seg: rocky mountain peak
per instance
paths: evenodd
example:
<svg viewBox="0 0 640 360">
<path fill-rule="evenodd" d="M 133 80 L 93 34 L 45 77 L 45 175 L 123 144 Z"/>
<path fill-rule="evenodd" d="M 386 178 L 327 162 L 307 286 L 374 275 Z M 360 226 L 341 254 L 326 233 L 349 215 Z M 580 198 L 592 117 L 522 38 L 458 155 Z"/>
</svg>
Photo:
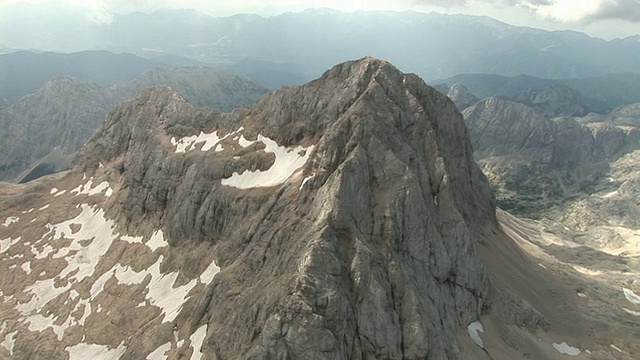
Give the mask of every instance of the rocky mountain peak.
<svg viewBox="0 0 640 360">
<path fill-rule="evenodd" d="M 464 85 L 460 83 L 456 83 L 448 90 L 447 96 L 455 103 L 457 108 L 461 111 L 476 103 L 479 99 L 470 92 Z"/>
<path fill-rule="evenodd" d="M 88 346 L 115 352 L 126 358 L 145 358 L 154 354 L 202 353 L 220 359 L 278 358 L 352 359 L 361 358 L 462 358 L 461 330 L 478 320 L 495 302 L 489 279 L 475 249 L 498 229 L 492 196 L 487 181 L 473 161 L 468 135 L 461 115 L 450 100 L 413 75 L 402 73 L 385 61 L 367 58 L 338 65 L 311 83 L 270 93 L 252 106 L 227 113 L 192 106 L 167 86 L 157 86 L 115 108 L 76 158 L 76 168 L 61 177 L 44 179 L 42 185 L 29 188 L 42 196 L 32 197 L 28 206 L 52 212 L 44 201 L 72 207 L 76 218 L 58 212 L 47 226 L 39 216 L 33 222 L 16 208 L 2 236 L 9 257 L 27 241 L 39 247 L 52 240 L 53 250 L 24 257 L 39 269 L 54 260 L 61 263 L 43 277 L 17 281 L 15 276 L 3 278 L 2 291 L 13 296 L 3 305 L 18 339 L 11 351 L 34 359 L 45 358 L 44 350 L 54 348 L 59 356 Z M 103 224 L 99 246 L 89 258 L 60 257 L 68 245 L 82 255 L 85 247 L 99 245 L 87 230 L 97 223 Z M 521 326 L 535 326 L 541 320 L 531 312 L 517 317 Z M 24 220 L 36 232 L 17 238 Z M 63 304 L 41 314 L 38 305 Z M 35 350 L 27 345 L 36 340 L 48 344 Z M 97 326 L 109 326 L 108 332 L 95 333 Z M 38 300 L 22 300 L 38 290 Z M 32 325 L 39 318 L 54 319 L 52 325 L 45 321 Z M 63 285 L 54 288 L 53 278 L 59 277 Z M 73 333 L 59 323 L 73 325 Z M 471 343 L 477 352 L 482 342 Z M 16 198 L 6 203 L 24 204 Z M 145 336 L 134 335 L 143 327 Z M 508 317 L 515 308 L 506 306 Z"/>
</svg>

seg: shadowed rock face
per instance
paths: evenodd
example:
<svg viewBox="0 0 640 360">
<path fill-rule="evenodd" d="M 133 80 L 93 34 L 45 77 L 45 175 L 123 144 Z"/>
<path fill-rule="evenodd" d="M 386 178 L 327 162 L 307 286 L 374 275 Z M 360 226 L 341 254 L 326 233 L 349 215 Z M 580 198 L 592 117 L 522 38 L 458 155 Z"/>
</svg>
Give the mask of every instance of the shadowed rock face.
<svg viewBox="0 0 640 360">
<path fill-rule="evenodd" d="M 205 67 L 186 67 L 188 68 L 157 69 L 129 82 L 105 87 L 63 76 L 53 79 L 35 93 L 26 96 L 4 108 L 0 103 L 0 129 L 2 133 L 0 140 L 0 179 L 7 181 L 24 182 L 43 175 L 68 169 L 75 152 L 80 149 L 101 123 L 112 107 L 119 102 L 132 97 L 147 88 L 159 84 L 168 84 L 196 106 L 206 106 L 224 111 L 230 111 L 237 107 L 245 106 L 254 102 L 267 91 L 246 77 Z"/>
<path fill-rule="evenodd" d="M 462 111 L 467 108 L 476 103 L 479 99 L 475 96 L 463 85 L 459 83 L 455 83 L 448 91 L 446 96 L 453 100 L 459 110 Z"/>
<path fill-rule="evenodd" d="M 190 106 L 168 87 L 157 87 L 116 108 L 75 160 L 78 167 L 90 174 L 98 170 L 98 163 L 111 170 L 118 184 L 109 212 L 130 230 L 148 221 L 162 227 L 175 247 L 191 241 L 211 242 L 221 271 L 214 279 L 199 315 L 188 320 L 192 329 L 207 322 L 209 328 L 203 351 L 225 359 L 276 358 L 356 359 L 361 358 L 460 358 L 456 334 L 459 327 L 474 321 L 487 305 L 489 283 L 475 252 L 475 242 L 497 223 L 488 182 L 474 164 L 465 126 L 453 103 L 413 75 L 403 74 L 386 62 L 368 58 L 335 66 L 319 79 L 301 87 L 281 89 L 264 97 L 255 106 L 225 114 Z M 240 189 L 221 184 L 236 172 L 268 169 L 278 161 L 259 141 L 245 147 L 243 141 L 256 141 L 261 135 L 290 148 L 300 146 L 310 151 L 308 160 L 279 186 Z M 202 151 L 199 144 L 180 154 L 174 144 L 190 136 L 215 132 L 219 138 L 231 133 L 215 150 Z"/>
<path fill-rule="evenodd" d="M 548 119 L 525 105 L 498 98 L 488 98 L 480 101 L 463 112 L 473 146 L 475 158 L 498 192 L 497 199 L 500 207 L 520 214 L 537 216 L 544 210 L 564 199 L 581 192 L 588 192 L 609 170 L 609 163 L 638 147 L 640 133 L 636 127 L 618 126 L 605 122 L 591 123 L 581 123 L 572 118 Z"/>
</svg>

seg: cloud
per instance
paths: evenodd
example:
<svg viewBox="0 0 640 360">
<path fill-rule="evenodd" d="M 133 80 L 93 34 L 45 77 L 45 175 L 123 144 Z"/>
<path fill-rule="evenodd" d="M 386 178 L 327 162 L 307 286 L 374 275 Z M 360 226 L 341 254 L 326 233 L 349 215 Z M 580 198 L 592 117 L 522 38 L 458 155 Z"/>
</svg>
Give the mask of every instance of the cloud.
<svg viewBox="0 0 640 360">
<path fill-rule="evenodd" d="M 445 8 L 452 8 L 461 7 L 465 6 L 469 4 L 470 0 L 414 0 L 411 6 L 433 6 Z"/>
<path fill-rule="evenodd" d="M 489 5 L 493 7 L 502 9 L 511 7 L 525 9 L 531 13 L 543 19 L 561 23 L 586 23 L 606 19 L 621 19 L 640 23 L 640 0 L 414 0 L 413 5 L 418 6 L 434 6 L 449 9 L 462 9 L 471 10 L 475 7 Z"/>
<path fill-rule="evenodd" d="M 609 19 L 621 19 L 640 22 L 640 0 L 521 0 L 519 5 L 528 8 L 539 16 L 546 19 L 558 22 L 581 22 L 588 23 L 596 20 Z"/>
</svg>

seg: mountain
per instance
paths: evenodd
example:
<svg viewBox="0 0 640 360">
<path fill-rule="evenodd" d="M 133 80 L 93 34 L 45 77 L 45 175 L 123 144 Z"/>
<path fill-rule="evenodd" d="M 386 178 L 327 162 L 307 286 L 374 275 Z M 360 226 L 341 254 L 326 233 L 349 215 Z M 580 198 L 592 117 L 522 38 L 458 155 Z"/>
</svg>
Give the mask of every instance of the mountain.
<svg viewBox="0 0 640 360">
<path fill-rule="evenodd" d="M 523 215 L 539 216 L 550 207 L 583 192 L 587 192 L 608 173 L 611 162 L 640 147 L 640 129 L 636 127 L 622 126 L 596 119 L 595 115 L 588 121 L 575 118 L 563 118 L 549 119 L 523 104 L 499 98 L 486 98 L 463 111 L 469 131 L 475 158 L 498 192 L 497 198 L 500 208 Z"/>
<path fill-rule="evenodd" d="M 523 75 L 513 77 L 487 74 L 464 74 L 441 80 L 434 80 L 433 84 L 463 84 L 468 90 L 479 98 L 496 97 L 501 97 L 513 100 L 523 97 L 526 105 L 532 105 L 531 100 L 526 101 L 527 93 L 552 92 L 548 95 L 553 95 L 553 89 L 563 88 L 566 95 L 562 97 L 575 98 L 574 103 L 565 105 L 578 109 L 585 107 L 589 110 L 601 113 L 607 113 L 622 105 L 640 102 L 640 74 L 626 73 L 615 73 L 595 77 L 562 79 L 552 80 Z M 567 92 L 566 88 L 570 88 L 573 93 Z M 579 111 L 575 116 L 581 116 Z"/>
<path fill-rule="evenodd" d="M 27 94 L 33 93 L 40 88 L 47 82 L 56 77 L 62 75 L 98 84 L 103 86 L 131 80 L 150 70 L 160 67 L 167 67 L 164 64 L 147 60 L 132 54 L 116 54 L 106 51 L 83 51 L 71 54 L 54 53 L 50 52 L 36 53 L 25 51 L 21 51 L 5 54 L 0 54 L 0 96 L 4 97 L 12 103 Z"/>
<path fill-rule="evenodd" d="M 116 100 L 105 94 L 101 86 L 62 76 L 55 79 L 33 94 L 27 96 L 0 111 L 0 127 L 2 134 L 0 141 L 0 178 L 4 180 L 22 177 L 27 169 L 33 169 L 35 174 L 44 174 L 68 168 L 73 152 L 82 146 L 99 124 Z M 59 153 L 54 162 L 46 162 L 39 164 L 41 160 L 53 151 Z"/>
<path fill-rule="evenodd" d="M 554 84 L 541 90 L 527 90 L 517 95 L 515 100 L 528 106 L 541 115 L 552 118 L 562 116 L 575 116 L 579 117 L 584 116 L 591 112 L 589 107 L 586 102 L 578 92 L 566 86 L 558 84 Z"/>
<path fill-rule="evenodd" d="M 612 316 L 613 304 L 578 303 L 574 285 L 591 296 L 591 286 L 603 287 L 607 300 L 615 298 L 609 285 L 558 267 L 553 274 L 524 250 L 522 224 L 502 213 L 499 226 L 489 185 L 473 160 L 467 129 L 454 103 L 412 74 L 404 74 L 385 61 L 367 58 L 336 65 L 318 79 L 299 87 L 289 87 L 267 94 L 254 105 L 227 113 L 192 106 L 167 86 L 157 86 L 116 107 L 76 157 L 73 170 L 20 185 L 0 183 L 0 207 L 5 221 L 0 224 L 0 258 L 2 355 L 18 359 L 83 358 L 88 354 L 111 358 L 296 358 L 315 359 L 432 358 L 436 359 L 557 358 L 563 354 L 587 353 L 605 359 L 620 348 L 619 359 L 632 359 L 639 354 L 636 325 Z"/>
<path fill-rule="evenodd" d="M 0 110 L 0 126 L 3 136 L 0 140 L 0 179 L 22 182 L 50 173 L 67 169 L 75 153 L 89 138 L 104 119 L 111 107 L 119 102 L 132 97 L 146 88 L 159 84 L 166 84 L 172 87 L 193 104 L 197 106 L 206 106 L 226 111 L 253 103 L 267 91 L 248 78 L 235 74 L 203 67 L 187 67 L 189 68 L 158 69 L 147 73 L 132 81 L 105 87 L 67 77 L 57 77 L 35 93 L 22 98 L 14 104 Z"/>
<path fill-rule="evenodd" d="M 63 24 L 50 33 L 33 33 L 24 23 L 51 23 L 57 15 L 44 11 L 43 5 L 5 5 L 6 16 L 2 24 L 10 36 L 3 37 L 0 47 L 19 49 L 29 48 L 69 52 L 87 49 L 102 49 L 118 52 L 129 52 L 145 57 L 173 55 L 189 58 L 216 66 L 231 66 L 248 60 L 276 67 L 285 64 L 292 80 L 314 78 L 332 64 L 352 58 L 370 55 L 390 59 L 401 68 L 418 74 L 426 79 L 441 79 L 464 73 L 481 73 L 514 76 L 524 74 L 545 78 L 583 78 L 623 72 L 640 73 L 640 43 L 631 38 L 607 41 L 571 31 L 549 31 L 513 26 L 485 17 L 413 12 L 360 11 L 348 13 L 325 9 L 308 10 L 298 13 L 287 13 L 266 18 L 255 15 L 237 15 L 218 19 L 195 11 L 165 10 L 150 14 L 105 14 L 101 19 L 93 14 L 72 13 L 72 6 L 59 13 Z M 84 29 L 81 37 L 74 38 L 78 28 Z M 282 83 L 285 79 L 281 78 L 273 83 Z M 470 87 L 471 93 L 482 96 Z"/>
<path fill-rule="evenodd" d="M 463 110 L 479 101 L 479 99 L 472 94 L 464 85 L 457 83 L 450 88 L 446 91 L 447 95 L 450 99 L 454 101 L 458 110 L 463 111 Z"/>
<path fill-rule="evenodd" d="M 266 93 L 267 89 L 245 76 L 230 72 L 215 69 L 208 67 L 183 67 L 179 68 L 161 68 L 150 71 L 129 82 L 110 86 L 107 90 L 123 93 L 126 98 L 132 97 L 144 90 L 157 84 L 166 84 L 178 92 L 192 104 L 196 106 L 204 106 L 223 111 L 229 111 L 253 103 L 260 97 Z"/>
</svg>

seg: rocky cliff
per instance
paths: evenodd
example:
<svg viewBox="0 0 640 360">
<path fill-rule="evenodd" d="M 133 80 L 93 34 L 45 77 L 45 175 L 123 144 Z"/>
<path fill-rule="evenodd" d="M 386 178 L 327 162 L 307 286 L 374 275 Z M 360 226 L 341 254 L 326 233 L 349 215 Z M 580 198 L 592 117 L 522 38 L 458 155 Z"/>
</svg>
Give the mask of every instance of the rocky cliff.
<svg viewBox="0 0 640 360">
<path fill-rule="evenodd" d="M 574 118 L 561 118 L 549 119 L 523 104 L 497 98 L 487 98 L 468 108 L 463 112 L 473 146 L 476 159 L 494 186 L 500 207 L 520 214 L 536 216 L 549 207 L 582 192 L 589 192 L 597 181 L 608 173 L 611 162 L 639 146 L 640 133 L 636 127 L 618 126 L 609 122 L 587 123 Z"/>
<path fill-rule="evenodd" d="M 467 108 L 476 103 L 479 99 L 475 96 L 463 85 L 459 83 L 456 83 L 448 90 L 447 95 L 453 101 L 460 112 Z"/>
<path fill-rule="evenodd" d="M 49 358 L 91 347 L 128 360 L 160 352 L 167 354 L 203 353 L 218 359 L 275 358 L 353 359 L 358 358 L 462 358 L 459 332 L 489 308 L 490 283 L 475 250 L 484 233 L 496 227 L 490 187 L 474 163 L 463 120 L 452 102 L 413 75 L 404 75 L 386 62 L 368 58 L 338 65 L 315 81 L 301 87 L 281 89 L 261 99 L 255 106 L 224 114 L 205 108 L 195 108 L 167 86 L 156 87 L 115 108 L 76 158 L 74 171 L 26 186 L 19 194 L 5 187 L 2 205 L 7 216 L 3 231 L 3 317 L 9 325 L 10 353 L 19 358 Z M 33 243 L 35 251 L 14 257 Z M 17 211 L 17 203 L 39 209 Z M 156 287 L 165 280 L 169 296 Z M 34 230 L 25 233 L 25 222 Z"/>
<path fill-rule="evenodd" d="M 404 74 L 385 61 L 366 58 L 335 66 L 318 79 L 300 87 L 284 88 L 266 95 L 254 105 L 227 113 L 192 106 L 168 86 L 157 86 L 116 107 L 74 160 L 74 169 L 21 185 L 0 183 L 0 285 L 1 355 L 21 359 L 80 358 L 127 359 L 466 359 L 561 358 L 563 351 L 574 351 L 566 338 L 592 341 L 590 349 L 601 351 L 605 341 L 586 331 L 594 322 L 573 310 L 571 292 L 526 256 L 499 226 L 488 182 L 474 163 L 466 126 L 454 103 L 412 74 Z"/>
<path fill-rule="evenodd" d="M 474 321 L 483 310 L 489 284 L 473 248 L 483 229 L 495 223 L 489 186 L 473 162 L 464 124 L 452 103 L 414 76 L 402 74 L 388 64 L 371 58 L 336 66 L 320 79 L 302 87 L 281 89 L 263 98 L 256 106 L 225 115 L 192 108 L 167 88 L 157 88 L 115 110 L 81 153 L 77 163 L 91 173 L 99 162 L 122 171 L 121 190 L 114 199 L 127 210 L 121 213 L 123 223 L 134 226 L 143 218 L 164 218 L 164 230 L 174 244 L 203 240 L 215 244 L 216 262 L 222 269 L 211 285 L 212 293 L 205 320 L 209 325 L 205 351 L 219 354 L 220 358 L 458 358 L 460 354 L 455 337 L 458 327 Z M 287 160 L 289 155 L 305 161 Z M 201 319 L 191 319 L 194 327 Z"/>
<path fill-rule="evenodd" d="M 195 105 L 212 107 L 220 110 L 228 111 L 254 102 L 267 91 L 246 77 L 208 68 L 188 67 L 190 68 L 160 69 L 150 72 L 131 82 L 104 87 L 94 84 L 63 76 L 55 78 L 34 94 L 27 95 L 12 105 L 0 110 L 0 129 L 4 130 L 0 142 L 0 179 L 8 181 L 27 181 L 42 175 L 67 169 L 75 153 L 88 139 L 103 120 L 112 106 L 135 95 L 146 88 L 158 84 L 169 84 Z"/>
</svg>

